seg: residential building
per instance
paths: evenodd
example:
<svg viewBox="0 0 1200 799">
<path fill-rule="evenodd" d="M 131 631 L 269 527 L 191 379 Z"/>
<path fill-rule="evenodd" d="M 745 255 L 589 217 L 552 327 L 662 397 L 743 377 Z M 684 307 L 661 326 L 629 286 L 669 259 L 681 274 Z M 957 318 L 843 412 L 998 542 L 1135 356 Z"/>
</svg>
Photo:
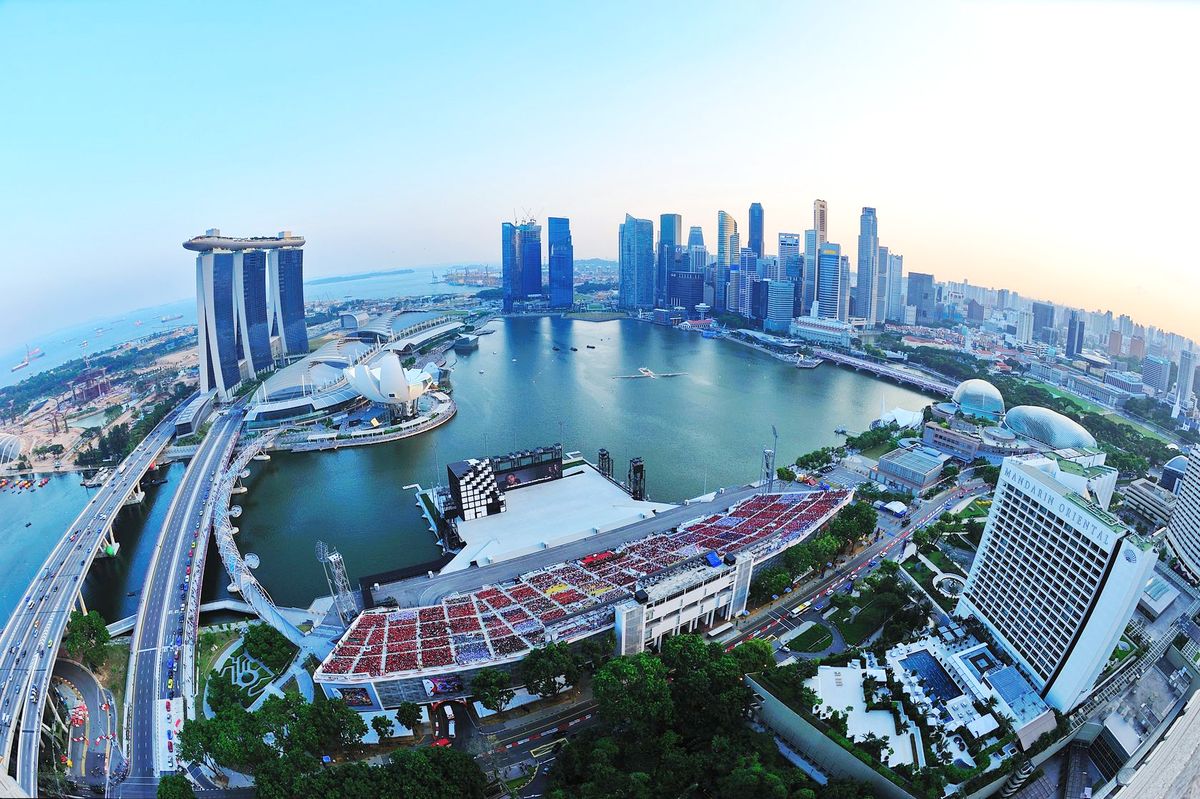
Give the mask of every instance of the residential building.
<svg viewBox="0 0 1200 799">
<path fill-rule="evenodd" d="M 1187 459 L 1185 475 L 1174 489 L 1178 498 L 1168 526 L 1167 541 L 1178 559 L 1180 564 L 1193 581 L 1200 581 L 1200 453 L 1194 450 Z"/>
<path fill-rule="evenodd" d="M 1123 335 L 1119 329 L 1114 329 L 1109 332 L 1108 349 L 1108 355 L 1118 357 L 1122 354 L 1123 348 Z"/>
<path fill-rule="evenodd" d="M 992 506 L 956 615 L 974 615 L 1013 657 L 1049 705 L 1066 713 L 1087 697 L 1129 621 L 1156 560 L 1155 550 L 1106 510 L 1117 472 L 1103 465 L 1103 455 L 1087 453 L 1077 458 L 1069 451 L 1009 457 L 1003 463 Z"/>
<path fill-rule="evenodd" d="M 870 325 L 883 321 L 883 317 L 879 314 L 880 296 L 878 285 L 880 250 L 876 209 L 869 207 L 863 207 L 860 216 L 860 230 L 858 240 L 857 282 L 854 299 L 854 316 L 864 319 Z"/>
<path fill-rule="evenodd" d="M 1191 398 L 1196 370 L 1196 363 L 1193 351 L 1189 349 L 1180 351 L 1180 357 L 1178 375 L 1176 386 L 1176 400 L 1172 413 L 1173 418 L 1178 418 L 1181 412 L 1190 408 L 1192 404 Z"/>
<path fill-rule="evenodd" d="M 574 280 L 573 269 L 574 265 L 572 240 L 569 225 L 569 219 L 564 218 L 549 217 L 547 221 L 548 227 L 549 294 L 550 306 L 554 308 L 570 308 L 573 304 Z"/>
<path fill-rule="evenodd" d="M 660 224 L 658 244 L 656 258 L 656 299 L 659 305 L 664 302 L 667 289 L 667 272 L 679 268 L 676 264 L 676 251 L 678 246 L 682 244 L 682 217 L 678 214 L 666 213 L 660 215 Z"/>
<path fill-rule="evenodd" d="M 1146 357 L 1146 349 L 1145 338 L 1140 335 L 1134 335 L 1130 337 L 1128 356 L 1134 359 L 1140 359 Z"/>
<path fill-rule="evenodd" d="M 619 281 L 618 306 L 630 310 L 647 310 L 654 308 L 655 292 L 655 273 L 653 224 L 651 220 L 635 218 L 627 214 L 624 222 L 619 227 Z"/>
<path fill-rule="evenodd" d="M 1016 331 L 1015 338 L 1018 343 L 1024 345 L 1032 344 L 1033 340 L 1033 330 L 1034 328 L 1032 312 L 1027 310 L 1020 310 L 1016 312 Z"/>
<path fill-rule="evenodd" d="M 755 252 L 758 258 L 764 257 L 763 238 L 764 233 L 763 228 L 764 221 L 763 216 L 763 206 L 759 203 L 755 202 L 750 205 L 749 210 L 749 235 L 748 244 L 749 248 Z"/>
</svg>

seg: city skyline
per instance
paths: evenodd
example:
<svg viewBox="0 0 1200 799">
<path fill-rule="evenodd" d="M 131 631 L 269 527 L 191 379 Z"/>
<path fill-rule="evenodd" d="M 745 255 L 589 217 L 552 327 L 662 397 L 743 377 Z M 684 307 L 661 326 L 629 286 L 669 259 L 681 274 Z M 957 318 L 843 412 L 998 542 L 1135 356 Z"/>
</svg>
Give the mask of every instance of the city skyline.
<svg viewBox="0 0 1200 799">
<path fill-rule="evenodd" d="M 433 9 L 280 13 L 279 5 L 238 9 L 240 30 L 256 47 L 222 48 L 223 58 L 183 45 L 182 36 L 219 42 L 226 28 L 220 6 L 195 12 L 137 3 L 100 7 L 10 3 L 0 8 L 0 48 L 6 92 L 24 122 L 0 132 L 8 191 L 0 202 L 0 261 L 5 279 L 23 282 L 35 263 L 40 277 L 0 322 L 5 339 L 47 331 L 50 317 L 148 305 L 188 295 L 189 274 L 175 255 L 177 241 L 202 225 L 234 230 L 303 229 L 309 237 L 312 277 L 415 265 L 495 261 L 494 221 L 527 207 L 534 216 L 569 216 L 577 258 L 617 258 L 611 229 L 626 212 L 643 219 L 671 211 L 714 237 L 715 211 L 725 207 L 745 226 L 751 201 L 765 207 L 764 241 L 808 229 L 813 196 L 829 201 L 830 239 L 853 251 L 860 208 L 877 207 L 886 218 L 888 246 L 905 255 L 908 270 L 1015 290 L 1086 308 L 1111 308 L 1200 339 L 1188 301 L 1200 286 L 1193 272 L 1178 267 L 1179 234 L 1191 221 L 1188 187 L 1200 171 L 1186 141 L 1196 119 L 1170 77 L 1197 73 L 1197 56 L 1186 40 L 1200 10 L 1185 4 L 1060 4 L 1025 6 L 934 4 L 916 9 L 874 5 L 855 32 L 863 40 L 852 56 L 842 35 L 817 36 L 804 48 L 783 47 L 800 29 L 850 30 L 851 9 L 776 5 L 757 8 L 754 48 L 705 46 L 727 41 L 719 7 L 649 9 L 638 30 L 606 31 L 611 9 L 545 9 L 524 17 L 518 36 L 541 44 L 485 58 L 495 37 L 513 28 L 514 14 L 482 5 L 455 18 L 455 38 L 438 35 L 451 21 Z M 712 128 L 691 138 L 676 135 L 677 116 L 648 113 L 649 102 L 615 89 L 640 80 L 679 87 L 679 96 L 735 97 L 740 105 L 774 109 L 770 126 Z M 536 91 L 566 98 L 545 130 L 502 86 L 550 61 L 562 67 L 542 77 Z M 198 96 L 219 97 L 230 108 L 255 108 L 265 125 L 224 124 Z M 1157 109 L 1152 141 L 1137 116 L 1110 113 L 1132 105 Z M 429 123 L 411 124 L 407 108 L 434 108 Z M 297 63 L 296 46 L 337 57 Z M 736 81 L 746 68 L 761 75 L 752 85 Z M 87 118 L 89 135 L 80 143 L 75 122 Z M 800 125 L 819 107 L 822 125 Z M 625 122 L 641 117 L 651 126 L 635 130 Z M 1030 57 L 1012 58 L 1014 39 Z"/>
</svg>

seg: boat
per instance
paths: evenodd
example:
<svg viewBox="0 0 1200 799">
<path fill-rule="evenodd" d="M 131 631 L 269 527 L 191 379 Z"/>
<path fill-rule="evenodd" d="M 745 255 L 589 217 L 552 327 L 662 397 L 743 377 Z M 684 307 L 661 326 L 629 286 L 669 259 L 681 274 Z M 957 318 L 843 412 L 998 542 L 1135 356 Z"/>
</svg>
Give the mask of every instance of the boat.
<svg viewBox="0 0 1200 799">
<path fill-rule="evenodd" d="M 824 360 L 820 358 L 815 358 L 801 355 L 797 357 L 796 367 L 804 369 L 812 369 L 817 367 L 824 363 Z"/>
<path fill-rule="evenodd" d="M 570 350 L 573 352 L 577 352 L 579 348 L 575 347 L 570 347 Z"/>
<path fill-rule="evenodd" d="M 30 522 L 26 522 L 25 526 L 26 528 L 30 527 L 32 523 Z"/>
<path fill-rule="evenodd" d="M 160 318 L 160 322 L 163 323 L 176 320 L 181 319 L 183 315 L 181 314 L 175 314 L 173 315 L 165 315 Z"/>
<path fill-rule="evenodd" d="M 127 596 L 130 597 L 136 596 L 139 592 L 140 591 L 131 591 L 127 593 Z"/>
<path fill-rule="evenodd" d="M 588 344 L 587 346 L 586 344 L 586 348 L 591 349 L 595 349 L 597 348 L 593 345 Z"/>
<path fill-rule="evenodd" d="M 478 329 L 474 331 L 476 335 L 487 335 L 495 333 L 495 329 L 489 328 L 485 328 L 481 329 Z"/>
<path fill-rule="evenodd" d="M 36 347 L 31 350 L 27 350 L 27 358 L 31 360 L 38 358 L 45 356 L 43 351 L 40 347 Z"/>
<path fill-rule="evenodd" d="M 479 370 L 479 374 L 484 374 L 484 370 Z"/>
<path fill-rule="evenodd" d="M 29 361 L 26 359 L 11 367 L 10 371 L 15 372 L 25 368 L 29 365 Z"/>
<path fill-rule="evenodd" d="M 843 435 L 847 434 L 847 429 L 843 426 L 839 426 L 834 429 L 835 434 Z"/>
<path fill-rule="evenodd" d="M 559 347 L 554 345 L 552 349 L 555 351 L 561 351 Z"/>
</svg>

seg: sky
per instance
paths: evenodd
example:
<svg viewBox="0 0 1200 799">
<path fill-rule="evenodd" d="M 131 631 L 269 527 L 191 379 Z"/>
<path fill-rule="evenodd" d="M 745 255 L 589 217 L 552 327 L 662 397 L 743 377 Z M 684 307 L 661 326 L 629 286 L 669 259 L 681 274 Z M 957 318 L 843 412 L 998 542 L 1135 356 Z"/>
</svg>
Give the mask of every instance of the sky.
<svg viewBox="0 0 1200 799">
<path fill-rule="evenodd" d="M 1192 243 L 1200 201 L 1198 4 L 1178 2 L 940 3 L 694 3 L 87 2 L 0 0 L 0 283 L 0 341 L 22 340 L 82 319 L 182 298 L 194 293 L 194 260 L 179 243 L 213 226 L 239 236 L 293 230 L 307 237 L 305 269 L 310 277 L 431 264 L 499 262 L 500 222 L 522 215 L 570 217 L 577 258 L 615 258 L 622 217 L 682 213 L 684 227 L 700 224 L 713 250 L 717 210 L 727 210 L 746 228 L 749 203 L 763 203 L 767 241 L 811 227 L 812 199 L 830 203 L 830 238 L 854 255 L 861 206 L 877 207 L 881 242 L 905 256 L 905 270 L 998 287 L 1090 310 L 1113 310 L 1200 340 L 1200 260 Z"/>
</svg>

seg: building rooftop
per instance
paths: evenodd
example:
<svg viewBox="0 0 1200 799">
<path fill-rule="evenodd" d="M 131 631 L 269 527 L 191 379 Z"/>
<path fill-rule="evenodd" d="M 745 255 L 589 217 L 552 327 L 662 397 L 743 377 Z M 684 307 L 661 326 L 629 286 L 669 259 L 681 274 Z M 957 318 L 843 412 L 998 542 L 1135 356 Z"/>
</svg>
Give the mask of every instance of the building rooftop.
<svg viewBox="0 0 1200 799">
<path fill-rule="evenodd" d="M 1039 717 L 1048 710 L 1048 705 L 1018 670 L 1015 666 L 1005 666 L 986 673 L 985 679 L 1001 699 L 1015 714 L 1019 723 L 1023 725 Z"/>
<path fill-rule="evenodd" d="M 920 447 L 909 450 L 901 449 L 894 450 L 881 456 L 879 460 L 881 464 L 886 462 L 921 473 L 927 473 L 936 469 L 940 469 L 948 457 L 926 447 Z"/>
<path fill-rule="evenodd" d="M 277 236 L 255 237 L 240 237 L 222 236 L 219 229 L 209 229 L 204 235 L 194 237 L 183 243 L 183 248 L 194 251 L 229 250 L 233 251 L 246 250 L 290 248 L 302 247 L 305 243 L 305 238 L 295 235 L 290 231 L 281 231 Z"/>
</svg>

